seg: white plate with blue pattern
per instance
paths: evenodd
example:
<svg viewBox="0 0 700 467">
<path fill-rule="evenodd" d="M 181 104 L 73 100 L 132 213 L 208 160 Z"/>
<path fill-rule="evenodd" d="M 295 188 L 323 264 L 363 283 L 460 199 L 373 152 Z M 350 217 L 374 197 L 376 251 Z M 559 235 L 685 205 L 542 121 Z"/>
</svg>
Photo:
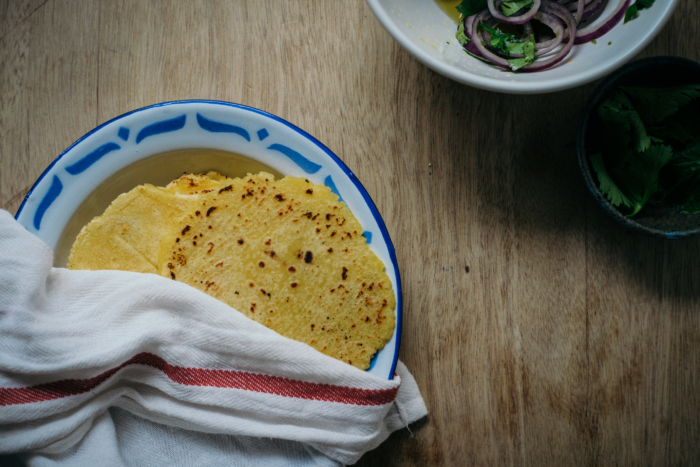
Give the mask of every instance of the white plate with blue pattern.
<svg viewBox="0 0 700 467">
<path fill-rule="evenodd" d="M 151 183 L 161 186 L 183 173 L 216 170 L 230 176 L 237 176 L 236 169 L 255 171 L 266 168 L 277 175 L 289 175 L 306 178 L 317 184 L 325 184 L 344 201 L 362 225 L 368 245 L 384 263 L 396 295 L 396 325 L 392 337 L 374 357 L 368 372 L 384 378 L 393 378 L 398 357 L 402 312 L 402 298 L 400 277 L 394 248 L 383 221 L 369 195 L 348 167 L 332 152 L 309 134 L 280 118 L 254 108 L 226 102 L 193 100 L 161 103 L 124 114 L 94 129 L 65 150 L 42 174 L 27 195 L 15 216 L 22 225 L 47 243 L 56 253 L 56 267 L 66 266 L 67 252 L 81 227 L 94 216 L 100 215 L 117 195 L 143 183 Z"/>
</svg>

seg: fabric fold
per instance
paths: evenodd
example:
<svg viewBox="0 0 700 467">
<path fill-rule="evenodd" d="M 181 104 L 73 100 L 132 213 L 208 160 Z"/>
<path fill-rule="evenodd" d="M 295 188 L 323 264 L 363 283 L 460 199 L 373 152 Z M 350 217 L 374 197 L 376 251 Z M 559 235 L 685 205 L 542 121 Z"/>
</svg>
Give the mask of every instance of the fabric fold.
<svg viewBox="0 0 700 467">
<path fill-rule="evenodd" d="M 155 275 L 115 271 L 73 271 L 52 267 L 53 253 L 42 241 L 27 231 L 6 212 L 0 210 L 0 453 L 32 452 L 55 456 L 96 439 L 90 432 L 99 428 L 101 442 L 117 443 L 101 438 L 119 436 L 118 429 L 103 429 L 110 411 L 119 410 L 148 422 L 201 434 L 274 439 L 302 444 L 341 465 L 356 462 L 362 454 L 379 445 L 392 432 L 424 416 L 427 411 L 414 379 L 400 362 L 394 380 L 385 380 L 319 353 L 307 345 L 286 338 L 249 319 L 219 301 L 191 287 Z M 35 453 L 25 459 L 39 459 Z"/>
</svg>

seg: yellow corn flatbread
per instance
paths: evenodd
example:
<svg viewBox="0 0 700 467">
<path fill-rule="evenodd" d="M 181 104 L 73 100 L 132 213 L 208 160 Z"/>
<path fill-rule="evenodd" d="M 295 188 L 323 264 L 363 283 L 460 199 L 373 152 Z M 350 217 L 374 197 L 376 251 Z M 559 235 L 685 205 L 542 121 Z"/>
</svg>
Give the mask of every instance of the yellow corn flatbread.
<svg viewBox="0 0 700 467">
<path fill-rule="evenodd" d="M 383 264 L 367 246 L 360 224 L 327 186 L 313 184 L 302 178 L 287 177 L 277 181 L 267 172 L 232 180 L 211 172 L 207 176 L 185 175 L 164 188 L 139 187 L 119 197 L 107 211 L 84 228 L 73 247 L 69 267 L 76 269 L 121 269 L 142 272 L 154 272 L 190 285 L 228 304 L 245 315 L 285 336 L 305 343 L 328 355 L 362 369 L 368 368 L 372 357 L 392 335 L 395 322 L 395 295 Z"/>
<path fill-rule="evenodd" d="M 161 240 L 179 218 L 185 215 L 196 194 L 216 187 L 226 178 L 212 172 L 205 176 L 201 175 L 186 175 L 168 185 L 166 189 L 147 185 L 141 185 L 126 193 L 119 196 L 107 209 L 103 215 L 94 219 L 82 229 L 72 247 L 67 266 L 71 269 L 97 270 L 101 269 L 120 270 L 158 274 L 160 270 L 158 259 Z"/>
</svg>

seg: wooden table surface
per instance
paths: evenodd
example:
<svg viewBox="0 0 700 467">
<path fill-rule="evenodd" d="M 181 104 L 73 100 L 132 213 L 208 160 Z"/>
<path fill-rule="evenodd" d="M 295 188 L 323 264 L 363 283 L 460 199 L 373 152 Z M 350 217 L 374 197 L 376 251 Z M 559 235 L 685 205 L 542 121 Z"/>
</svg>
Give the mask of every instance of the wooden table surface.
<svg viewBox="0 0 700 467">
<path fill-rule="evenodd" d="M 259 108 L 286 119 L 321 140 L 357 174 L 381 212 L 396 247 L 405 299 L 401 357 L 417 380 L 430 412 L 427 418 L 395 434 L 356 465 L 700 465 L 700 239 L 670 242 L 630 233 L 606 216 L 584 189 L 572 146 L 581 109 L 597 83 L 549 95 L 515 96 L 492 93 L 457 84 L 420 64 L 388 35 L 363 1 L 142 1 L 0 0 L 0 207 L 14 213 L 34 181 L 58 154 L 92 128 L 129 110 L 163 101 L 193 98 L 226 100 Z M 672 54 L 700 60 L 700 1 L 682 0 L 670 22 L 640 56 Z"/>
</svg>

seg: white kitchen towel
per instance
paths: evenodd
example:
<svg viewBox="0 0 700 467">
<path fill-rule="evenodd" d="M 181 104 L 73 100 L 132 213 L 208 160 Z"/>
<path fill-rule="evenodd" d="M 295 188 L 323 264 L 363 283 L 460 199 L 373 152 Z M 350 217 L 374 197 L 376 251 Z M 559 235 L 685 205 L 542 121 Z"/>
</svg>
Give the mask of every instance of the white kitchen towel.
<svg viewBox="0 0 700 467">
<path fill-rule="evenodd" d="M 378 446 L 392 432 L 428 414 L 414 379 L 400 361 L 393 381 L 380 378 L 329 357 L 304 344 L 286 338 L 249 319 L 219 301 L 191 287 L 154 275 L 115 271 L 73 271 L 52 267 L 53 253 L 47 245 L 27 231 L 6 212 L 0 210 L 0 454 L 19 453 L 29 465 L 336 465 L 354 463 L 366 452 Z"/>
</svg>

